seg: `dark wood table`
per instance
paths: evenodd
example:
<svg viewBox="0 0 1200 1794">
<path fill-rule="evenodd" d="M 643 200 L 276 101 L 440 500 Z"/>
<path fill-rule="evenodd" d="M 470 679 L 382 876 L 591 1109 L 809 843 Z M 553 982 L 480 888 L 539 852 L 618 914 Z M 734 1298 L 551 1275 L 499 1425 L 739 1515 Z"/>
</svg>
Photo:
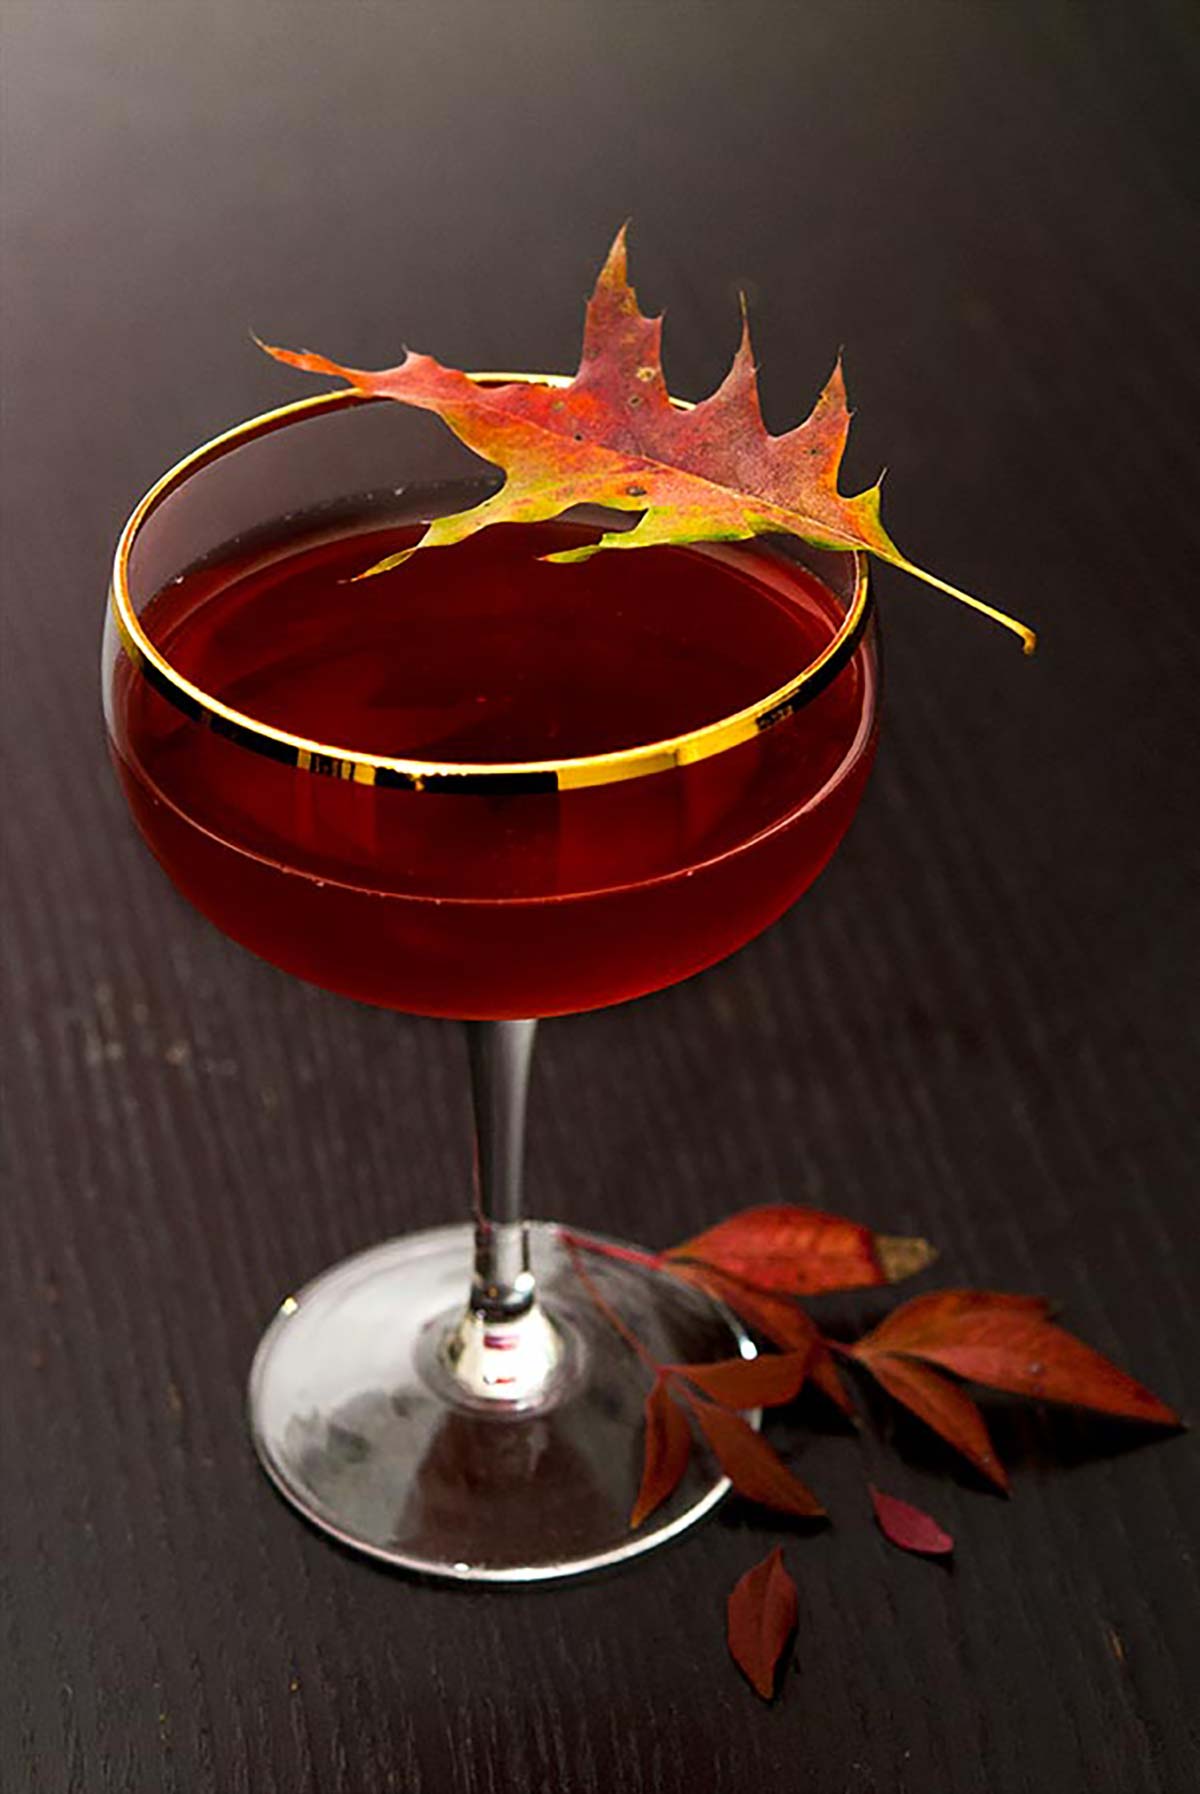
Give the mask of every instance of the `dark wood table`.
<svg viewBox="0 0 1200 1794">
<path fill-rule="evenodd" d="M 930 1507 L 958 1537 L 953 1571 L 896 1553 L 869 1522 L 859 1441 L 811 1408 L 775 1429 L 832 1506 L 835 1527 L 788 1544 L 801 1595 L 795 1663 L 773 1708 L 762 1707 L 725 1657 L 725 1591 L 787 1526 L 734 1505 L 674 1546 L 597 1581 L 532 1592 L 445 1589 L 381 1572 L 305 1528 L 260 1476 L 243 1426 L 243 1377 L 259 1331 L 282 1292 L 356 1247 L 464 1212 L 469 1175 L 464 1051 L 454 1027 L 359 1008 L 292 981 L 221 939 L 172 892 L 134 835 L 102 749 L 96 670 L 107 555 L 126 509 L 163 466 L 217 429 L 298 390 L 251 346 L 249 328 L 382 366 L 408 342 L 468 366 L 572 367 L 584 296 L 616 222 L 634 213 L 633 270 L 645 302 L 667 308 L 668 378 L 680 393 L 710 390 L 734 346 L 738 287 L 750 293 L 769 424 L 798 418 L 843 342 L 860 417 L 848 477 L 864 484 L 887 461 L 889 521 L 910 553 L 1039 625 L 1039 656 L 897 576 L 879 574 L 890 683 L 879 770 L 852 836 L 817 890 L 766 936 L 703 978 L 627 1008 L 547 1026 L 537 1067 L 530 1173 L 533 1209 L 660 1245 L 753 1200 L 803 1200 L 938 1243 L 937 1281 L 1050 1293 L 1071 1327 L 1179 1406 L 1195 1359 L 1195 925 L 1186 873 L 1195 853 L 1197 351 L 1195 194 L 1200 34 L 1188 0 L 762 4 L 423 0 L 134 0 L 57 6 L 14 0 L 7 16 L 4 353 L 7 414 L 6 1132 L 10 1149 L 0 1299 L 0 1784 L 12 1794 L 462 1794 L 735 1791 L 1177 1794 L 1196 1783 L 1194 1445 L 999 1401 L 988 1407 L 1015 1478 L 1010 1504 L 981 1492 L 916 1430 L 898 1429 L 887 1485 Z M 848 1323 L 883 1306 L 867 1297 L 834 1304 Z"/>
</svg>

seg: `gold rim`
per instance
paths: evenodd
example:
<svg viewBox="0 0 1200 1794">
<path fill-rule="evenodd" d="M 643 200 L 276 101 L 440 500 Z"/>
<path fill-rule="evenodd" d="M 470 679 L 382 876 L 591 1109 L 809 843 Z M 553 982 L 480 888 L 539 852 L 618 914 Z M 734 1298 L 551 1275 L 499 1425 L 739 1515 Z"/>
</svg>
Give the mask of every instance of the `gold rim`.
<svg viewBox="0 0 1200 1794">
<path fill-rule="evenodd" d="M 363 404 L 388 402 L 348 390 L 304 399 L 253 418 L 221 434 L 184 457 L 149 489 L 127 520 L 116 546 L 110 591 L 112 614 L 123 646 L 132 663 L 162 695 L 189 716 L 240 745 L 307 772 L 368 784 L 422 791 L 568 790 L 637 778 L 703 760 L 742 744 L 782 721 L 822 692 L 850 661 L 866 628 L 871 606 L 866 555 L 854 550 L 855 582 L 852 600 L 839 630 L 819 656 L 784 685 L 739 712 L 679 735 L 626 749 L 560 760 L 501 763 L 438 762 L 367 754 L 291 734 L 226 705 L 178 672 L 150 640 L 134 610 L 128 586 L 129 559 L 141 525 L 186 479 L 227 452 L 303 418 Z M 471 376 L 490 385 L 523 382 L 566 387 L 568 376 L 520 373 L 484 373 Z M 690 402 L 672 399 L 680 409 L 692 409 Z"/>
</svg>

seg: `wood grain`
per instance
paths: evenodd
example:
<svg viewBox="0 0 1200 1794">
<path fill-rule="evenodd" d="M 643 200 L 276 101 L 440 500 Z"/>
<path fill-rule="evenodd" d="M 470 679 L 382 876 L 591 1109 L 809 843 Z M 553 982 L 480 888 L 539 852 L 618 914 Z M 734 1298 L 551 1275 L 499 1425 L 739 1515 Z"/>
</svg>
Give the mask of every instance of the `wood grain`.
<svg viewBox="0 0 1200 1794">
<path fill-rule="evenodd" d="M 1196 1448 L 1069 1416 L 989 1408 L 1015 1483 L 1010 1504 L 976 1491 L 935 1444 L 897 1422 L 898 1462 L 835 1430 L 779 1424 L 838 1525 L 787 1547 L 801 1596 L 795 1671 L 765 1711 L 724 1657 L 724 1596 L 780 1531 L 735 1508 L 629 1572 L 550 1592 L 448 1591 L 380 1573 L 310 1534 L 266 1488 L 242 1426 L 242 1380 L 260 1327 L 284 1289 L 362 1244 L 460 1211 L 467 1178 L 465 1058 L 453 1028 L 355 1008 L 291 982 L 219 938 L 173 894 L 134 838 L 102 753 L 95 666 L 107 553 L 129 503 L 178 452 L 285 393 L 247 328 L 383 366 L 406 341 L 465 364 L 570 367 L 593 268 L 618 219 L 634 212 L 633 270 L 645 302 L 667 306 L 668 377 L 685 394 L 712 387 L 734 343 L 737 287 L 750 290 L 769 423 L 794 422 L 844 342 L 859 416 L 852 477 L 889 462 L 888 520 L 912 556 L 1039 624 L 1043 650 L 1025 665 L 1003 637 L 884 573 L 889 698 L 879 768 L 857 827 L 820 887 L 767 936 L 707 976 L 638 1005 L 546 1027 L 534 1080 L 534 1207 L 656 1244 L 689 1235 L 744 1201 L 800 1198 L 939 1243 L 950 1279 L 1051 1293 L 1074 1329 L 1180 1407 L 1195 1363 L 1195 896 L 1197 343 L 1195 190 L 1200 43 L 1185 0 L 768 4 L 386 0 L 166 0 L 52 8 L 16 0 L 5 23 L 4 353 L 7 406 L 4 911 L 7 1189 L 0 1277 L 0 1786 L 17 1794 L 506 1794 L 669 1794 L 803 1788 L 814 1794 L 1178 1794 L 1200 1771 L 1194 1692 Z M 871 1524 L 863 1472 L 932 1511 L 959 1543 L 953 1573 L 891 1552 Z"/>
</svg>

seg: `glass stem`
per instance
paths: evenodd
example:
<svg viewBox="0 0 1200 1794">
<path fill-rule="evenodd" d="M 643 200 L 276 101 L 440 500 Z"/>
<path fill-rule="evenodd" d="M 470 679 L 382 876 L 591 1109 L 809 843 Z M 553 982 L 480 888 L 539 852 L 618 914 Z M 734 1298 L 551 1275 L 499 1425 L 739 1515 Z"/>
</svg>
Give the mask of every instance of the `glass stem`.
<svg viewBox="0 0 1200 1794">
<path fill-rule="evenodd" d="M 548 1398 L 564 1353 L 564 1336 L 537 1300 L 522 1195 L 526 1098 L 536 1023 L 532 1020 L 470 1022 L 467 1026 L 474 1114 L 475 1152 L 474 1266 L 468 1305 L 444 1338 L 441 1357 L 452 1378 L 454 1397 L 470 1405 L 526 1410 Z"/>
<path fill-rule="evenodd" d="M 535 1285 L 529 1262 L 528 1233 L 523 1211 L 523 1181 L 526 1099 L 536 1027 L 534 1020 L 468 1022 L 467 1026 L 474 1118 L 475 1251 L 471 1303 L 473 1311 L 489 1323 L 515 1320 L 529 1311 L 534 1301 Z"/>
</svg>

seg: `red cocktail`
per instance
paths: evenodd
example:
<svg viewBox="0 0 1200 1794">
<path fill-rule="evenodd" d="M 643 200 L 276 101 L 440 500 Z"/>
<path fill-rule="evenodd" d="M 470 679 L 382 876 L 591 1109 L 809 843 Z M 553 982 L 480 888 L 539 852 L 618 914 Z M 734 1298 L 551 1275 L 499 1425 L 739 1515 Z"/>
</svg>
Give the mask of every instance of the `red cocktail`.
<svg viewBox="0 0 1200 1794">
<path fill-rule="evenodd" d="M 401 1237 L 330 1270 L 284 1305 L 261 1345 L 250 1386 L 254 1439 L 271 1477 L 311 1519 L 364 1551 L 436 1574 L 516 1581 L 562 1574 L 618 1559 L 676 1533 L 719 1499 L 725 1480 L 698 1464 L 635 1536 L 628 1535 L 642 1397 L 622 1344 L 580 1289 L 553 1226 L 522 1220 L 519 1196 L 524 1087 L 534 1018 L 613 1004 L 685 978 L 733 951 L 776 918 L 821 872 L 854 814 L 873 756 L 878 685 L 862 556 L 737 546 L 609 551 L 567 566 L 540 557 L 590 539 L 591 519 L 495 528 L 364 581 L 354 577 L 419 534 L 421 522 L 469 503 L 473 459 L 424 415 L 339 394 L 253 420 L 184 461 L 143 499 L 120 541 L 105 654 L 106 712 L 113 755 L 137 825 L 177 887 L 225 933 L 287 970 L 351 998 L 422 1014 L 471 1018 L 479 1195 L 475 1225 Z M 698 1290 L 609 1258 L 593 1276 L 661 1362 L 695 1362 L 754 1351 L 734 1321 Z"/>
<path fill-rule="evenodd" d="M 179 888 L 226 933 L 287 970 L 356 999 L 426 1014 L 478 1018 L 560 1014 L 617 1002 L 679 980 L 729 953 L 775 918 L 820 872 L 852 817 L 869 767 L 876 682 L 870 652 L 862 648 L 828 688 L 786 720 L 727 751 L 672 770 L 578 789 L 429 791 L 332 776 L 307 776 L 187 717 L 124 656 L 115 666 L 111 740 L 132 810 L 151 847 Z M 549 566 L 538 557 L 588 537 L 578 525 L 502 526 L 366 582 L 351 578 L 420 531 L 374 517 L 368 527 L 298 519 L 280 537 L 188 573 L 149 602 L 140 623 L 172 668 L 236 710 L 287 732 L 358 752 L 437 763 L 568 762 L 685 734 L 748 707 L 815 660 L 835 637 L 845 607 L 794 559 L 762 549 L 657 549 Z"/>
</svg>

